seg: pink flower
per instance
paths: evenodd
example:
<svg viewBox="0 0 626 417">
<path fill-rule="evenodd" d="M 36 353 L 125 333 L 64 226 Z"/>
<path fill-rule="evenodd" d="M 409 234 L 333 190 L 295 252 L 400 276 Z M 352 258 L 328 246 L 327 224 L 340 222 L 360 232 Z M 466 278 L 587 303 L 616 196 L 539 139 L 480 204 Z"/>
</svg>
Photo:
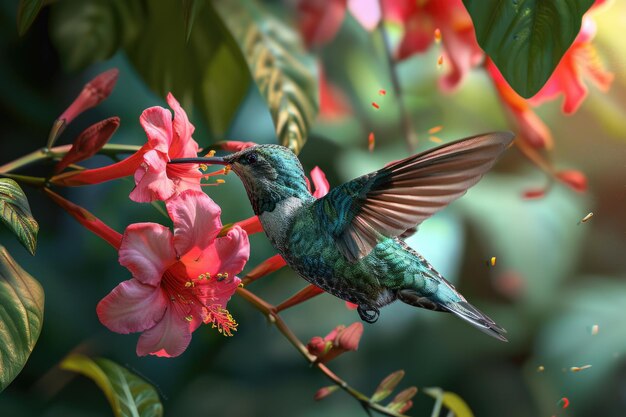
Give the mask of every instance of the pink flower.
<svg viewBox="0 0 626 417">
<path fill-rule="evenodd" d="M 201 190 L 200 182 L 202 177 L 196 164 L 166 164 L 170 159 L 190 157 L 197 157 L 198 145 L 192 137 L 195 128 L 189 121 L 185 112 L 171 93 L 167 97 L 168 104 L 174 111 L 173 121 L 170 111 L 158 106 L 146 109 L 139 118 L 149 140 L 139 151 L 120 162 L 100 168 L 62 174 L 52 178 L 51 182 L 58 185 L 73 186 L 100 183 L 134 174 L 135 186 L 129 197 L 135 202 L 148 202 L 156 200 L 166 200 L 186 190 Z"/>
<path fill-rule="evenodd" d="M 591 42 L 596 32 L 596 26 L 592 19 L 586 14 L 583 19 L 581 30 L 574 42 L 565 54 L 544 87 L 534 96 L 530 99 L 530 103 L 535 106 L 555 99 L 562 94 L 564 98 L 562 109 L 565 114 L 571 114 L 577 111 L 587 94 L 587 88 L 582 79 L 586 78 L 602 91 L 607 92 L 614 78 L 614 74 L 605 70 L 597 55 L 597 51 Z"/>
<path fill-rule="evenodd" d="M 131 224 L 124 233 L 119 251 L 119 263 L 131 271 L 132 279 L 122 282 L 97 305 L 97 313 L 101 322 L 111 330 L 120 333 L 142 332 L 137 345 L 137 354 L 143 356 L 147 354 L 170 357 L 180 355 L 189 345 L 192 333 L 203 323 L 210 324 L 224 335 L 231 335 L 237 325 L 226 309 L 227 303 L 241 281 L 236 275 L 242 270 L 249 256 L 249 245 L 247 234 L 236 225 L 223 237 L 217 237 L 222 227 L 220 219 L 220 208 L 204 193 L 192 190 L 187 190 L 167 201 L 166 206 L 174 225 L 173 233 L 166 227 L 153 223 Z"/>
<path fill-rule="evenodd" d="M 308 352 L 317 357 L 317 362 L 325 363 L 348 351 L 357 351 L 360 339 L 363 333 L 363 326 L 361 322 L 356 322 L 347 327 L 342 325 L 338 326 L 323 338 L 317 336 L 312 338 L 307 345 Z"/>
<path fill-rule="evenodd" d="M 399 60 L 406 59 L 414 54 L 426 51 L 434 41 L 435 30 L 439 29 L 441 37 L 445 59 L 451 66 L 451 71 L 439 81 L 442 90 L 449 91 L 457 87 L 472 68 L 480 64 L 484 54 L 477 42 L 471 18 L 460 0 L 427 0 L 423 1 L 407 0 L 383 0 L 383 14 L 385 18 L 402 24 L 405 31 L 396 53 Z"/>
</svg>

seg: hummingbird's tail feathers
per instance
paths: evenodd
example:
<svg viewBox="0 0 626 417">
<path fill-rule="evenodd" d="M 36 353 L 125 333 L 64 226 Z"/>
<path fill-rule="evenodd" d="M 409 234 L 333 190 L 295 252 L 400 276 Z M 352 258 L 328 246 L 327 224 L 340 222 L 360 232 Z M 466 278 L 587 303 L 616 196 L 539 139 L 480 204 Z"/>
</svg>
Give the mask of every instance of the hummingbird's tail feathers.
<svg viewBox="0 0 626 417">
<path fill-rule="evenodd" d="M 446 310 L 460 318 L 468 322 L 483 332 L 502 341 L 509 342 L 504 335 L 507 331 L 498 325 L 490 318 L 481 312 L 469 303 L 465 301 L 453 302 L 443 304 L 442 307 Z"/>
</svg>

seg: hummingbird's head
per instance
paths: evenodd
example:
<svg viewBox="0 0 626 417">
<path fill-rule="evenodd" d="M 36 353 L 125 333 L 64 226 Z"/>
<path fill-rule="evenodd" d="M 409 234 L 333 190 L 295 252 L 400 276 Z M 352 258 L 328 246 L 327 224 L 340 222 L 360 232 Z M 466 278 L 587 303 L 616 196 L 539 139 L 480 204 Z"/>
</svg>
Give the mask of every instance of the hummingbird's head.
<svg viewBox="0 0 626 417">
<path fill-rule="evenodd" d="M 266 211 L 270 212 L 274 210 L 276 204 L 286 198 L 295 197 L 303 199 L 311 197 L 302 166 L 296 155 L 288 148 L 278 145 L 257 145 L 232 154 L 221 157 L 195 158 L 171 161 L 175 163 L 186 162 L 209 164 L 229 165 L 231 169 L 243 182 L 254 211 L 257 215 Z"/>
</svg>

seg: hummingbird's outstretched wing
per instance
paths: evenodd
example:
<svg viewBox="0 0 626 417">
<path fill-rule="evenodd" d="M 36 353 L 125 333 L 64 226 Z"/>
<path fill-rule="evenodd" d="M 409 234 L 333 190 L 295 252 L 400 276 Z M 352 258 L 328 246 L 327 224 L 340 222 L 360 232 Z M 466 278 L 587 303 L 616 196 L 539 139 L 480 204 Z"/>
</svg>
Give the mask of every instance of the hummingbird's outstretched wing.
<svg viewBox="0 0 626 417">
<path fill-rule="evenodd" d="M 320 219 L 329 226 L 339 249 L 347 260 L 354 262 L 365 256 L 385 237 L 396 237 L 420 223 L 462 195 L 488 171 L 514 138 L 511 132 L 496 132 L 465 138 L 424 152 L 393 163 L 380 170 L 355 179 L 331 190 L 327 195 L 316 202 L 316 209 Z"/>
</svg>

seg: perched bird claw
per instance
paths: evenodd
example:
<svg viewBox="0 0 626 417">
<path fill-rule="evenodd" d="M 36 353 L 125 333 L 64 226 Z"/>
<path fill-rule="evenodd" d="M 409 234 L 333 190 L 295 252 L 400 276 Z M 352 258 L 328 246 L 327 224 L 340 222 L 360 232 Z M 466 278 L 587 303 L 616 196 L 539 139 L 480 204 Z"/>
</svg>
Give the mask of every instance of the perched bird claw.
<svg viewBox="0 0 626 417">
<path fill-rule="evenodd" d="M 359 305 L 357 309 L 361 319 L 366 322 L 372 324 L 378 320 L 379 316 L 379 310 L 375 307 Z"/>
</svg>

